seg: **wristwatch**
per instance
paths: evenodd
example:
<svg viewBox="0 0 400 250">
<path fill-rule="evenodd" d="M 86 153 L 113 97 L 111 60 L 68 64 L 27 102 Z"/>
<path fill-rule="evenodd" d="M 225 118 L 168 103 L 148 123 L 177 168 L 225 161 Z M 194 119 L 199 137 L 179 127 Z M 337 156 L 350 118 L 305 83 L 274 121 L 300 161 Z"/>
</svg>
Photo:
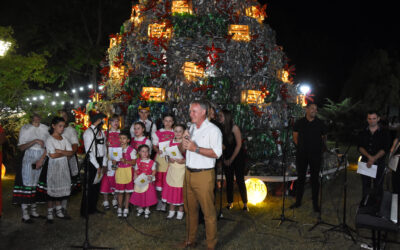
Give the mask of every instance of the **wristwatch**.
<svg viewBox="0 0 400 250">
<path fill-rule="evenodd" d="M 200 147 L 198 145 L 195 150 L 195 152 L 199 154 L 200 152 Z"/>
</svg>

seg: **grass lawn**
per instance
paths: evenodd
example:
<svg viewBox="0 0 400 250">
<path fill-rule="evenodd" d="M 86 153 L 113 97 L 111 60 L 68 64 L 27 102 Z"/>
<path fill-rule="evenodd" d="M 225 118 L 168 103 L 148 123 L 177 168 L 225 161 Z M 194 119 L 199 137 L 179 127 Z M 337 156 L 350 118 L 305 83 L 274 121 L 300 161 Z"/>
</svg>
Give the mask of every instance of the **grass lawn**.
<svg viewBox="0 0 400 250">
<path fill-rule="evenodd" d="M 239 192 L 235 193 L 234 209 L 229 211 L 223 208 L 223 217 L 231 220 L 219 220 L 218 225 L 218 249 L 360 249 L 361 242 L 370 242 L 362 237 L 370 237 L 370 231 L 360 230 L 355 244 L 346 236 L 341 233 L 323 233 L 328 227 L 320 226 L 311 232 L 307 231 L 316 222 L 317 214 L 312 211 L 311 194 L 309 185 L 307 185 L 303 205 L 300 209 L 293 210 L 286 209 L 285 213 L 286 217 L 297 221 L 297 223 L 285 222 L 281 226 L 277 227 L 278 222 L 271 219 L 281 216 L 281 197 L 276 197 L 269 194 L 265 201 L 255 206 L 249 205 L 250 213 L 242 212 Z M 3 216 L 0 220 L 0 249 L 69 249 L 71 245 L 80 245 L 84 242 L 85 221 L 79 217 L 80 193 L 70 198 L 69 212 L 73 219 L 68 221 L 56 219 L 53 225 L 45 224 L 45 219 L 37 219 L 34 224 L 29 225 L 21 223 L 21 211 L 19 207 L 11 205 L 11 196 L 13 181 L 12 176 L 8 176 L 3 182 Z M 174 249 L 185 237 L 185 221 L 165 220 L 166 213 L 153 211 L 148 220 L 141 217 L 136 217 L 134 213 L 126 220 L 118 219 L 113 209 L 102 215 L 94 215 L 90 217 L 90 230 L 89 237 L 91 245 L 111 247 L 117 249 Z M 342 191 L 343 171 L 328 181 L 324 187 L 323 210 L 323 220 L 332 224 L 338 224 L 342 219 Z M 357 207 L 361 197 L 361 180 L 354 170 L 350 170 L 348 177 L 349 181 L 348 196 L 347 223 L 354 228 L 354 219 Z M 204 226 L 200 225 L 198 235 L 198 249 L 206 249 Z M 40 205 L 39 210 L 42 215 L 46 214 L 46 205 Z M 386 249 L 399 249 L 399 245 L 388 244 Z M 287 206 L 295 200 L 290 196 L 287 200 Z M 389 235 L 390 239 L 395 239 L 399 235 Z M 225 205 L 225 191 L 223 199 Z M 217 194 L 217 205 L 219 199 Z"/>
</svg>

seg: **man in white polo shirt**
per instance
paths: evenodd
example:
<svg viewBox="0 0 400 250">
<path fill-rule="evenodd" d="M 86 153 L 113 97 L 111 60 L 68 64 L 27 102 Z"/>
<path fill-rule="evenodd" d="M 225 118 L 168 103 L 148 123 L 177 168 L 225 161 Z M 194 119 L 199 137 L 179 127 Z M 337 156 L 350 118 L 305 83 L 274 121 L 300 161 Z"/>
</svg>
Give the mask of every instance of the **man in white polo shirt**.
<svg viewBox="0 0 400 250">
<path fill-rule="evenodd" d="M 214 249 L 217 242 L 217 226 L 216 211 L 214 203 L 214 197 L 215 173 L 214 169 L 216 160 L 222 155 L 222 134 L 218 127 L 208 121 L 207 117 L 208 103 L 203 101 L 193 101 L 190 106 L 190 115 L 192 123 L 188 131 L 185 132 L 183 143 L 183 148 L 186 149 L 186 171 L 184 185 L 184 206 L 187 217 L 186 221 L 187 237 L 183 247 L 193 247 L 196 243 L 196 235 L 198 226 L 199 204 L 204 214 L 207 245 L 208 249 Z"/>
</svg>

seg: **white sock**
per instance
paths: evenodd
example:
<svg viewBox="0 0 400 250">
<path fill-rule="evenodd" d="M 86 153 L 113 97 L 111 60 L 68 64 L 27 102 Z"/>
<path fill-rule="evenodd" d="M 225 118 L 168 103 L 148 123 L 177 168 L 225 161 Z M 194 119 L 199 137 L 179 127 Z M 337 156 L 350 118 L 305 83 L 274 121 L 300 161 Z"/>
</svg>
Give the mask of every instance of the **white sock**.
<svg viewBox="0 0 400 250">
<path fill-rule="evenodd" d="M 31 204 L 31 213 L 34 217 L 38 217 L 39 215 L 37 212 L 36 207 L 37 209 L 37 205 L 34 203 L 35 204 Z"/>
<path fill-rule="evenodd" d="M 28 205 L 26 204 L 21 204 L 22 213 L 24 221 L 25 220 L 29 220 L 30 218 L 28 211 Z"/>
<path fill-rule="evenodd" d="M 53 214 L 53 208 L 48 208 L 47 219 L 49 220 L 53 220 L 54 219 Z"/>
<path fill-rule="evenodd" d="M 60 205 L 58 206 L 56 206 L 56 213 L 58 217 L 64 217 L 64 214 L 62 212 L 62 206 Z"/>
</svg>

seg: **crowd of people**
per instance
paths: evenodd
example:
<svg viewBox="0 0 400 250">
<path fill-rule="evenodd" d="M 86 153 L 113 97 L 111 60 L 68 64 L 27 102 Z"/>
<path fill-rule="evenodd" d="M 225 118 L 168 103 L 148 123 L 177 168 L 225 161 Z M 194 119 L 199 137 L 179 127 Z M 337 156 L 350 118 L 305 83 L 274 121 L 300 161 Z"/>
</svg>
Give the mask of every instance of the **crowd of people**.
<svg viewBox="0 0 400 250">
<path fill-rule="evenodd" d="M 67 111 L 61 111 L 53 117 L 49 127 L 41 123 L 41 117 L 35 113 L 31 118 L 31 122 L 20 129 L 18 147 L 23 153 L 22 164 L 16 175 L 13 193 L 13 203 L 20 205 L 22 213 L 22 223 L 34 223 L 34 219 L 40 217 L 37 208 L 38 203 L 47 202 L 47 223 L 53 223 L 55 218 L 70 219 L 68 211 L 68 198 L 75 190 L 88 183 L 86 192 L 82 193 L 80 215 L 84 217 L 94 213 L 101 213 L 112 208 L 116 209 L 116 218 L 127 218 L 135 207 L 135 215 L 149 218 L 152 209 L 168 212 L 165 218 L 183 220 L 185 213 L 188 233 L 184 246 L 192 246 L 195 242 L 199 215 L 204 218 L 207 234 L 207 246 L 214 249 L 216 243 L 215 176 L 215 164 L 224 169 L 227 179 L 227 208 L 231 209 L 233 205 L 233 194 L 234 174 L 241 194 L 244 210 L 248 211 L 246 190 L 244 182 L 244 157 L 240 129 L 233 123 L 232 114 L 226 110 L 220 111 L 217 116 L 215 109 L 203 101 L 194 101 L 190 107 L 191 127 L 176 122 L 173 114 L 163 114 L 162 119 L 162 127 L 158 129 L 153 121 L 149 121 L 150 109 L 146 104 L 138 108 L 139 119 L 126 129 L 120 129 L 120 117 L 116 115 L 110 117 L 105 130 L 103 122 L 106 117 L 103 113 L 89 112 L 91 124 L 83 134 L 83 141 L 86 154 L 83 171 L 79 167 L 77 153 L 79 142 L 77 133 L 69 121 Z M 100 196 L 103 200 L 101 210 L 97 205 Z M 87 175 L 79 175 L 83 172 Z"/>
<path fill-rule="evenodd" d="M 195 245 L 199 217 L 204 217 L 208 249 L 213 249 L 216 244 L 217 220 L 215 201 L 216 166 L 222 168 L 226 177 L 227 210 L 233 208 L 233 194 L 234 176 L 238 186 L 243 204 L 242 210 L 248 211 L 246 186 L 244 182 L 245 170 L 245 156 L 240 128 L 234 124 L 231 111 L 225 110 L 217 111 L 206 101 L 194 101 L 190 106 L 189 112 L 191 120 L 190 127 L 177 123 L 173 114 L 163 114 L 162 119 L 162 127 L 158 129 L 155 123 L 149 120 L 150 108 L 143 105 L 138 108 L 139 119 L 126 129 L 120 129 L 120 116 L 111 116 L 104 131 L 103 119 L 107 117 L 102 113 L 90 112 L 90 126 L 83 134 L 84 147 L 87 155 L 85 165 L 87 192 L 83 192 L 80 212 L 83 217 L 115 208 L 117 218 L 127 218 L 134 207 L 136 216 L 150 217 L 151 209 L 168 212 L 165 218 L 182 220 L 186 214 L 187 235 L 182 247 L 191 247 Z M 47 201 L 47 222 L 52 223 L 55 217 L 68 220 L 68 198 L 72 192 L 80 187 L 80 170 L 78 166 L 77 150 L 79 145 L 77 133 L 69 124 L 67 111 L 61 111 L 53 118 L 49 127 L 41 123 L 40 115 L 32 115 L 31 123 L 21 127 L 18 144 L 19 149 L 24 152 L 21 169 L 17 172 L 13 194 L 13 203 L 21 206 L 23 223 L 33 223 L 35 218 L 41 217 L 37 211 L 37 202 Z M 296 163 L 298 174 L 298 180 L 296 184 L 296 202 L 291 206 L 292 210 L 301 206 L 307 169 L 310 165 L 312 191 L 313 211 L 319 212 L 319 178 L 321 162 L 321 154 L 324 149 L 327 131 L 323 122 L 316 117 L 318 107 L 314 104 L 308 104 L 305 116 L 296 122 L 293 129 L 293 140 L 297 147 Z M 368 167 L 374 164 L 378 165 L 377 179 L 362 176 L 363 197 L 370 191 L 372 183 L 381 192 L 383 182 L 378 182 L 385 166 L 384 157 L 389 152 L 393 155 L 400 155 L 399 139 L 397 136 L 390 148 L 389 133 L 379 126 L 379 114 L 373 110 L 367 114 L 368 127 L 362 130 L 359 137 L 358 149 Z M 400 175 L 398 171 L 393 173 L 393 191 L 399 193 Z M 98 209 L 97 203 L 101 193 L 103 209 Z"/>
</svg>

